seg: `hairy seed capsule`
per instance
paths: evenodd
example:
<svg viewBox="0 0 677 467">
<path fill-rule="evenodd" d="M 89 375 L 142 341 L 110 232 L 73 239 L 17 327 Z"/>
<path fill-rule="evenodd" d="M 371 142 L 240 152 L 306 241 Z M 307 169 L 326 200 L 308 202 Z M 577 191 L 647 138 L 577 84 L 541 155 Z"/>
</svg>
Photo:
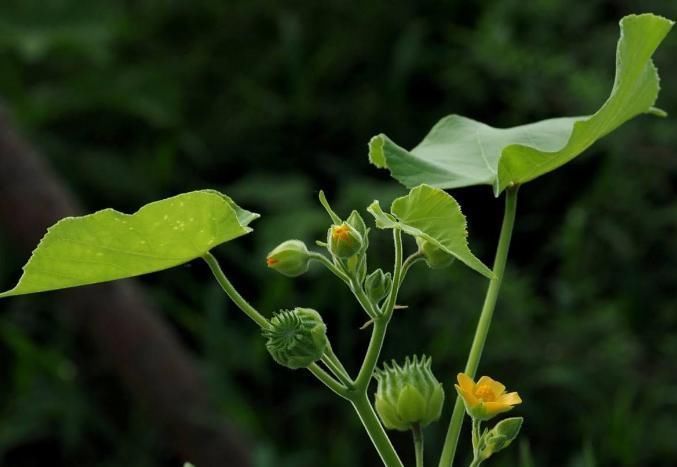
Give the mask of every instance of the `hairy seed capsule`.
<svg viewBox="0 0 677 467">
<path fill-rule="evenodd" d="M 381 420 L 386 428 L 403 431 L 410 429 L 416 425 L 425 426 L 439 418 L 444 402 L 444 391 L 442 385 L 433 375 L 431 369 L 431 361 L 430 357 L 421 357 L 407 358 L 402 366 L 393 361 L 389 367 L 386 363 L 382 370 L 377 370 L 375 377 L 378 383 L 377 391 L 375 395 L 375 408 Z"/>
<path fill-rule="evenodd" d="M 321 358 L 328 344 L 326 333 L 326 326 L 318 312 L 309 308 L 296 308 L 292 310 L 284 310 L 274 315 L 270 321 L 271 327 L 263 330 L 263 336 L 267 339 L 266 347 L 273 359 L 279 364 L 292 369 L 305 368 Z"/>
</svg>

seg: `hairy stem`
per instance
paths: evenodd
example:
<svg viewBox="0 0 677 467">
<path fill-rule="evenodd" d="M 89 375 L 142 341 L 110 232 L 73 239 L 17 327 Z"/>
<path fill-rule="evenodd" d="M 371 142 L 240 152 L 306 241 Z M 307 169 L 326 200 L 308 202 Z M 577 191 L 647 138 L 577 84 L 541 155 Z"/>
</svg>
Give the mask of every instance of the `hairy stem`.
<svg viewBox="0 0 677 467">
<path fill-rule="evenodd" d="M 511 187 L 506 190 L 505 211 L 493 268 L 494 278 L 490 281 L 465 369 L 465 373 L 471 377 L 475 376 L 487 337 L 505 270 L 510 243 L 515 219 L 518 187 Z M 452 467 L 464 416 L 464 406 L 461 398 L 457 396 L 439 465 L 439 467 Z"/>
<path fill-rule="evenodd" d="M 383 428 L 374 411 L 365 392 L 364 392 L 351 399 L 351 401 L 361 421 L 380 456 L 382 461 L 386 467 L 403 467 L 403 464 Z"/>
<path fill-rule="evenodd" d="M 424 467 L 424 441 L 422 428 L 420 424 L 416 424 L 412 429 L 413 438 L 415 451 L 416 467 Z"/>
<path fill-rule="evenodd" d="M 338 357 L 334 352 L 330 343 L 325 351 L 325 358 L 330 361 L 332 365 L 336 367 L 336 371 L 340 372 L 340 376 L 346 380 L 349 384 L 346 386 L 351 387 L 355 384 L 350 375 Z"/>
<path fill-rule="evenodd" d="M 400 280 L 400 285 L 404 280 L 410 268 L 416 263 L 424 260 L 423 252 L 419 251 L 412 254 L 403 262 L 402 272 Z"/>
<path fill-rule="evenodd" d="M 242 297 L 225 275 L 222 270 L 216 258 L 209 252 L 208 252 L 202 257 L 209 266 L 215 278 L 219 284 L 232 301 L 250 318 L 262 328 L 267 328 L 271 325 L 266 318 L 262 315 Z"/>
<path fill-rule="evenodd" d="M 323 264 L 326 268 L 338 277 L 347 284 L 350 284 L 350 278 L 342 271 L 328 258 L 324 255 L 320 253 L 314 252 L 309 253 L 311 259 L 318 261 Z"/>
<path fill-rule="evenodd" d="M 323 370 L 320 366 L 315 363 L 310 364 L 307 369 L 319 380 L 326 386 L 336 394 L 345 399 L 349 398 L 348 390 L 331 376 Z"/>
<path fill-rule="evenodd" d="M 361 391 L 366 391 L 376 366 L 385 337 L 387 327 L 393 312 L 397 298 L 402 272 L 402 244 L 401 233 L 399 229 L 394 229 L 393 233 L 395 248 L 395 259 L 392 286 L 382 313 L 378 316 L 374 318 L 371 339 L 362 365 L 356 380 L 356 388 Z"/>
</svg>

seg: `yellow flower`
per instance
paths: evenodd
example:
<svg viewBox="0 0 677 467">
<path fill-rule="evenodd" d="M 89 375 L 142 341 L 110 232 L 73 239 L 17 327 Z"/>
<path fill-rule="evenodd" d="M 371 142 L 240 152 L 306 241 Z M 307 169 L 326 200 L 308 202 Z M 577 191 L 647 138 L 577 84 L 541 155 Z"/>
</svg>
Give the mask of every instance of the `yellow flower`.
<svg viewBox="0 0 677 467">
<path fill-rule="evenodd" d="M 520 404 L 522 401 L 517 392 L 505 393 L 505 386 L 489 377 L 483 376 L 475 383 L 469 376 L 463 373 L 459 373 L 457 377 L 458 383 L 455 387 L 458 393 L 462 398 L 468 414 L 475 419 L 484 420 L 488 420 L 499 414 L 510 410 L 516 405 Z"/>
</svg>

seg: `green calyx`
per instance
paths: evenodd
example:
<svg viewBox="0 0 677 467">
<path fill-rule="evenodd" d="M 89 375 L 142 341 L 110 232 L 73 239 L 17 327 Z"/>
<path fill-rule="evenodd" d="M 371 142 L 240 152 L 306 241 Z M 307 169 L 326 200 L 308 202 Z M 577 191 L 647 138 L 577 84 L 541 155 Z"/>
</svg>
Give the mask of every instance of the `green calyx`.
<svg viewBox="0 0 677 467">
<path fill-rule="evenodd" d="M 423 256 L 427 265 L 432 269 L 441 269 L 449 266 L 453 263 L 455 258 L 431 242 L 421 237 L 416 237 L 416 242 L 420 252 Z"/>
<path fill-rule="evenodd" d="M 270 328 L 262 330 L 263 336 L 267 339 L 266 347 L 273 359 L 281 365 L 293 369 L 305 368 L 320 359 L 328 345 L 328 340 L 326 334 L 326 326 L 318 312 L 308 308 L 296 308 L 292 310 L 284 310 L 274 315 L 270 322 Z"/>
<path fill-rule="evenodd" d="M 266 262 L 268 267 L 288 277 L 297 277 L 307 272 L 310 260 L 310 255 L 306 246 L 302 241 L 296 240 L 287 240 L 276 247 L 267 255 Z"/>
<path fill-rule="evenodd" d="M 328 248 L 331 254 L 338 258 L 345 259 L 351 258 L 360 252 L 363 246 L 363 238 L 359 231 L 348 222 L 345 222 L 339 225 L 333 225 L 329 228 L 327 238 Z"/>
<path fill-rule="evenodd" d="M 384 363 L 384 368 L 377 370 L 375 374 L 378 384 L 377 391 L 375 395 L 375 408 L 384 426 L 388 429 L 406 431 L 417 425 L 423 427 L 439 419 L 444 402 L 444 391 L 442 385 L 431 372 L 431 359 L 425 356 L 419 357 L 414 356 L 411 360 L 408 356 L 402 366 L 393 361 L 390 366 Z"/>
</svg>

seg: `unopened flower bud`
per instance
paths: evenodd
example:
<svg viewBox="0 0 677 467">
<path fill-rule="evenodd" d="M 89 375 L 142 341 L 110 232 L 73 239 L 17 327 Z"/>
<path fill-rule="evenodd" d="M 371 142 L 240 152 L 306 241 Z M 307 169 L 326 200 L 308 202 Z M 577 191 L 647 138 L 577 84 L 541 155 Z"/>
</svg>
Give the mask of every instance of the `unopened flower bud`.
<svg viewBox="0 0 677 467">
<path fill-rule="evenodd" d="M 384 370 L 378 370 L 375 374 L 378 384 L 377 391 L 375 395 L 375 408 L 381 420 L 386 428 L 404 431 L 412 428 L 416 425 L 423 427 L 436 420 L 440 417 L 444 401 L 444 391 L 442 386 L 432 373 L 431 368 L 431 359 L 427 357 L 415 358 L 411 359 L 407 358 L 403 367 L 392 361 L 391 367 L 384 365 Z"/>
<path fill-rule="evenodd" d="M 351 257 L 358 253 L 362 247 L 363 241 L 361 234 L 350 224 L 345 222 L 340 225 L 332 225 L 328 232 L 328 237 L 327 241 L 329 250 L 335 257 L 346 259 Z"/>
<path fill-rule="evenodd" d="M 481 458 L 485 460 L 495 453 L 504 449 L 510 445 L 517 437 L 520 431 L 523 421 L 523 417 L 515 417 L 505 419 L 496 424 L 493 428 L 484 434 L 484 439 L 483 448 L 480 454 Z"/>
<path fill-rule="evenodd" d="M 392 281 L 390 273 L 385 273 L 379 268 L 374 271 L 366 277 L 364 285 L 365 285 L 365 291 L 373 303 L 377 303 L 387 295 L 391 288 Z"/>
<path fill-rule="evenodd" d="M 447 267 L 451 265 L 455 258 L 451 255 L 429 241 L 417 236 L 416 241 L 420 251 L 421 251 L 428 266 L 432 269 L 439 269 Z"/>
<path fill-rule="evenodd" d="M 291 277 L 295 277 L 304 274 L 308 269 L 310 258 L 309 252 L 306 246 L 302 241 L 296 240 L 288 240 L 275 247 L 267 256 L 266 261 L 269 268 L 273 269 L 286 276 Z"/>
<path fill-rule="evenodd" d="M 281 365 L 292 369 L 305 368 L 321 358 L 328 344 L 328 340 L 326 336 L 326 326 L 318 312 L 308 308 L 296 308 L 292 310 L 285 310 L 278 313 L 270 320 L 271 328 L 263 329 L 263 335 L 267 339 L 266 347 L 274 360 Z"/>
</svg>

